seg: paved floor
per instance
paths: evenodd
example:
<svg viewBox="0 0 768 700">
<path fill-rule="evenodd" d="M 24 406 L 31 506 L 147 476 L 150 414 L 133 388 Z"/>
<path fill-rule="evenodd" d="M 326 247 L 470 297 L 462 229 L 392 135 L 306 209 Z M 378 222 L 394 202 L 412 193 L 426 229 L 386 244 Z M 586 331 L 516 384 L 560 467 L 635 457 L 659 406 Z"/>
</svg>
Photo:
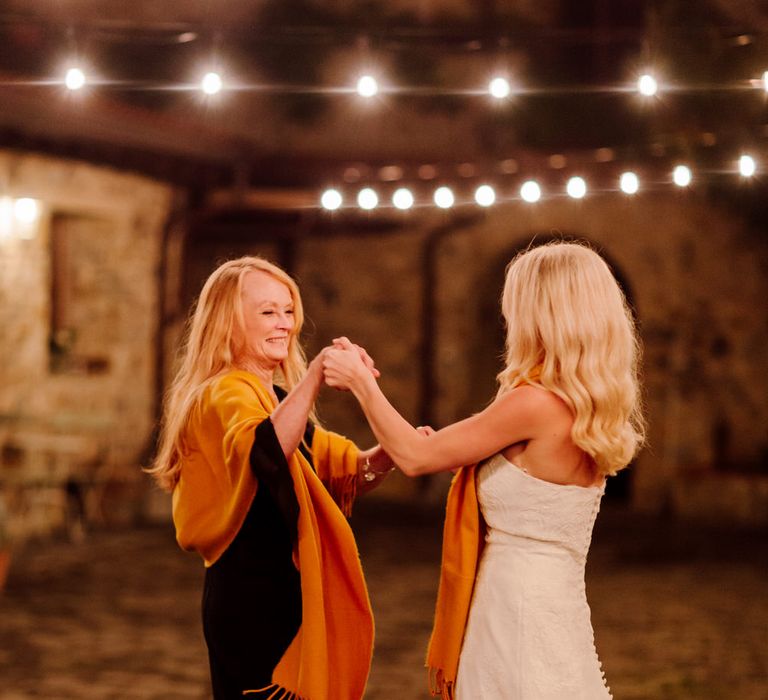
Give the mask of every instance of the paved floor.
<svg viewBox="0 0 768 700">
<path fill-rule="evenodd" d="M 197 615 L 202 568 L 194 556 L 178 551 L 168 528 L 155 528 L 124 532 L 92 533 L 83 544 L 60 543 L 27 547 L 16 556 L 5 592 L 0 597 L 0 700 L 36 698 L 91 700 L 201 700 L 208 698 L 206 658 Z M 765 533 L 706 529 L 650 520 L 606 506 L 598 521 L 587 578 L 597 645 L 616 700 L 768 700 L 768 540 Z M 430 627 L 437 581 L 441 514 L 370 500 L 360 505 L 354 518 L 377 618 L 377 648 L 366 700 L 415 700 L 428 698 L 423 658 Z"/>
</svg>

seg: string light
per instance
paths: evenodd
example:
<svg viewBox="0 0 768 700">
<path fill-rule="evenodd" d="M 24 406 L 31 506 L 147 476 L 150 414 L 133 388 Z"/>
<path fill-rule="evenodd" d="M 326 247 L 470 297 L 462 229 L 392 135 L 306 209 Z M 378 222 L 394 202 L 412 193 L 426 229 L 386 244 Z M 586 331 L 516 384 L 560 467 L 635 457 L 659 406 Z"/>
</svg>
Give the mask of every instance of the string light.
<svg viewBox="0 0 768 700">
<path fill-rule="evenodd" d="M 481 185 L 475 190 L 474 198 L 477 204 L 484 207 L 488 207 L 494 204 L 496 200 L 496 191 L 489 185 Z"/>
<path fill-rule="evenodd" d="M 638 90 L 642 95 L 650 97 L 655 95 L 658 90 L 658 84 L 656 79 L 650 74 L 643 74 L 638 80 Z"/>
<path fill-rule="evenodd" d="M 378 196 L 372 188 L 363 188 L 358 194 L 357 201 L 360 208 L 369 211 L 375 209 L 378 205 Z"/>
<path fill-rule="evenodd" d="M 65 85 L 69 90 L 74 91 L 81 89 L 86 83 L 86 78 L 84 72 L 79 68 L 73 67 L 68 69 L 65 75 Z"/>
<path fill-rule="evenodd" d="M 392 197 L 393 206 L 401 210 L 406 210 L 411 208 L 414 203 L 414 197 L 410 190 L 406 188 L 399 188 L 394 193 Z"/>
<path fill-rule="evenodd" d="M 756 162 L 751 156 L 747 155 L 741 155 L 739 159 L 739 172 L 742 177 L 751 177 L 755 174 L 756 170 Z"/>
<path fill-rule="evenodd" d="M 620 177 L 620 188 L 625 194 L 632 195 L 637 193 L 639 189 L 639 178 L 634 172 L 626 171 Z"/>
<path fill-rule="evenodd" d="M 357 93 L 361 96 L 367 98 L 375 96 L 379 90 L 378 84 L 375 78 L 370 75 L 364 75 L 359 78 L 357 82 L 356 89 Z"/>
<path fill-rule="evenodd" d="M 321 206 L 328 211 L 334 211 L 340 208 L 343 202 L 342 196 L 338 190 L 330 188 L 322 193 L 321 200 Z"/>
<path fill-rule="evenodd" d="M 489 82 L 488 90 L 491 96 L 499 100 L 507 98 L 511 92 L 510 84 L 504 77 L 495 77 Z"/>
<path fill-rule="evenodd" d="M 452 95 L 475 96 L 481 94 L 487 94 L 497 100 L 504 100 L 512 94 L 512 88 L 507 78 L 499 75 L 490 80 L 485 89 L 462 89 L 422 85 L 415 87 L 388 88 L 389 91 L 427 95 Z M 262 92 L 266 89 L 275 94 L 286 92 L 293 94 L 301 93 L 348 94 L 350 90 L 349 86 L 304 86 L 256 85 L 252 87 Z M 354 89 L 361 97 L 370 98 L 380 93 L 380 87 L 375 77 L 369 74 L 364 74 L 358 79 Z M 637 80 L 636 89 L 642 95 L 648 97 L 658 94 L 660 88 L 657 78 L 650 73 L 644 73 Z M 698 92 L 721 91 L 725 89 L 739 89 L 744 86 L 745 80 L 727 85 L 704 84 L 694 85 L 677 85 L 675 89 Z M 64 82 L 69 90 L 80 90 L 88 81 L 84 71 L 78 67 L 72 67 L 66 73 Z M 208 94 L 213 94 L 222 89 L 221 76 L 212 70 L 203 80 L 210 83 L 210 89 L 200 86 Z M 603 86 L 582 86 L 572 91 L 603 92 L 626 92 L 626 87 L 607 88 Z M 750 87 L 768 92 L 768 71 L 764 71 L 760 80 L 749 80 Z M 546 88 L 533 86 L 523 91 L 523 94 L 542 94 L 548 92 Z M 46 85 L 47 81 L 30 81 L 29 85 Z M 158 90 L 157 82 L 146 89 Z M 240 90 L 248 90 L 248 85 L 240 85 Z M 571 92 L 558 87 L 557 92 Z M 173 89 L 176 85 L 168 85 L 164 87 Z M 138 83 L 133 89 L 140 89 Z"/>
<path fill-rule="evenodd" d="M 204 75 L 201 81 L 201 90 L 207 95 L 214 95 L 220 92 L 223 86 L 223 82 L 221 77 L 218 72 L 211 71 Z"/>
<path fill-rule="evenodd" d="M 520 195 L 523 200 L 530 203 L 536 203 L 541 197 L 541 188 L 537 182 L 532 180 L 524 182 L 520 189 Z"/>
<path fill-rule="evenodd" d="M 449 186 L 440 186 L 433 192 L 433 203 L 441 209 L 449 209 L 458 205 L 466 208 L 471 202 L 481 207 L 489 207 L 500 202 L 513 203 L 517 199 L 513 194 L 499 195 L 495 187 L 487 183 L 479 186 L 473 191 L 473 199 L 461 198 L 457 200 L 457 196 Z M 417 200 L 409 187 L 399 187 L 391 195 L 391 206 L 403 211 L 413 209 Z M 522 183 L 519 192 L 519 198 L 528 203 L 535 203 L 542 199 L 544 195 L 541 185 L 532 178 Z M 589 195 L 589 185 L 582 176 L 574 176 L 568 180 L 564 189 L 565 194 L 575 199 L 581 199 Z M 619 177 L 618 182 L 620 191 L 627 195 L 636 195 L 640 189 L 640 179 L 634 171 L 623 171 Z M 693 177 L 692 169 L 687 165 L 679 164 L 672 170 L 672 181 L 677 187 L 684 188 L 691 184 Z M 360 191 L 357 198 L 358 207 L 369 210 L 379 207 L 379 197 L 373 189 L 369 187 Z M 738 160 L 738 169 L 742 178 L 749 178 L 754 176 L 758 168 L 757 162 L 753 156 L 744 153 Z M 321 195 L 320 202 L 324 209 L 331 210 L 339 208 L 342 202 L 342 193 L 333 189 L 328 189 Z"/>
<path fill-rule="evenodd" d="M 585 180 L 582 177 L 576 176 L 569 179 L 566 186 L 566 192 L 571 198 L 580 199 L 586 195 L 587 187 Z"/>
<path fill-rule="evenodd" d="M 451 189 L 445 186 L 441 186 L 434 191 L 434 201 L 437 206 L 444 209 L 451 208 L 455 202 L 455 197 Z"/>
<path fill-rule="evenodd" d="M 679 165 L 674 168 L 673 175 L 673 182 L 680 187 L 687 187 L 692 182 L 692 172 L 686 165 Z"/>
</svg>

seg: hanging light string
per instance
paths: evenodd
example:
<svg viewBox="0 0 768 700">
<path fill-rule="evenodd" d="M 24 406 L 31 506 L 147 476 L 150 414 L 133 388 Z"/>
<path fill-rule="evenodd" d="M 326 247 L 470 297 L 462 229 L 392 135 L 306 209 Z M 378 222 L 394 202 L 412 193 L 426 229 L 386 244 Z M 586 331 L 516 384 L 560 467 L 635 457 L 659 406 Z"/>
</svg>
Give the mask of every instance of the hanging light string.
<svg viewBox="0 0 768 700">
<path fill-rule="evenodd" d="M 625 170 L 610 184 L 593 189 L 583 175 L 574 175 L 567 179 L 564 187 L 547 187 L 535 178 L 521 178 L 522 182 L 515 188 L 506 187 L 498 188 L 487 182 L 480 184 L 474 188 L 471 197 L 459 197 L 454 188 L 444 184 L 434 187 L 428 194 L 423 186 L 416 187 L 424 196 L 419 197 L 408 187 L 398 186 L 387 200 L 372 184 L 357 190 L 348 187 L 329 187 L 320 194 L 316 206 L 328 212 L 334 212 L 341 209 L 359 209 L 370 212 L 377 209 L 394 209 L 405 211 L 415 208 L 435 207 L 446 210 L 456 207 L 477 206 L 485 208 L 504 203 L 521 202 L 533 205 L 543 199 L 564 198 L 580 200 L 592 194 L 619 194 L 631 198 L 645 191 L 655 191 L 671 185 L 682 191 L 695 187 L 697 177 L 690 165 L 679 163 L 661 180 L 643 180 L 635 171 Z M 738 175 L 743 183 L 753 179 L 759 172 L 758 164 L 752 155 L 742 153 L 733 167 L 722 172 L 731 175 Z"/>
<path fill-rule="evenodd" d="M 203 71 L 197 82 L 164 82 L 153 80 L 125 80 L 94 77 L 81 63 L 69 62 L 60 78 L 30 79 L 0 79 L 0 88 L 8 86 L 26 86 L 31 88 L 61 86 L 72 92 L 81 91 L 84 87 L 140 91 L 201 91 L 210 97 L 224 91 L 241 92 L 255 92 L 275 95 L 304 94 L 311 95 L 342 96 L 355 95 L 367 99 L 384 96 L 433 97 L 486 97 L 498 102 L 524 97 L 599 94 L 637 94 L 646 98 L 659 98 L 666 94 L 681 94 L 748 91 L 768 93 L 768 69 L 760 76 L 727 83 L 690 83 L 662 82 L 659 77 L 650 72 L 644 72 L 632 83 L 608 85 L 576 85 L 539 87 L 514 83 L 505 75 L 491 75 L 487 84 L 468 88 L 423 85 L 409 86 L 382 83 L 380 78 L 369 73 L 361 73 L 353 84 L 330 86 L 275 83 L 257 83 L 228 79 L 219 68 Z"/>
</svg>

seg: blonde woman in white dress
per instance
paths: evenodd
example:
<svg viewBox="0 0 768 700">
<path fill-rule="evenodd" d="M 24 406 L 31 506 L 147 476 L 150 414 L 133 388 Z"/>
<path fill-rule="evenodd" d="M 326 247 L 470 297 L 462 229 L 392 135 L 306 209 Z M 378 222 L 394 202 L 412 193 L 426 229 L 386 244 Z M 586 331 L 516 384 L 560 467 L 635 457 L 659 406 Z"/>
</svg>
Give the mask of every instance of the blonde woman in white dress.
<svg viewBox="0 0 768 700">
<path fill-rule="evenodd" d="M 507 331 L 505 369 L 498 375 L 499 389 L 495 400 L 482 412 L 428 435 L 416 431 L 391 405 L 347 338 L 340 338 L 323 360 L 327 384 L 354 392 L 379 442 L 405 474 L 414 476 L 458 469 L 448 497 L 437 611 L 427 662 L 433 673 L 433 693 L 460 700 L 597 700 L 611 697 L 597 656 L 584 583 L 585 562 L 606 479 L 628 464 L 644 439 L 638 376 L 639 347 L 632 317 L 619 286 L 604 260 L 585 244 L 558 242 L 531 249 L 517 256 L 508 266 L 502 302 Z"/>
</svg>

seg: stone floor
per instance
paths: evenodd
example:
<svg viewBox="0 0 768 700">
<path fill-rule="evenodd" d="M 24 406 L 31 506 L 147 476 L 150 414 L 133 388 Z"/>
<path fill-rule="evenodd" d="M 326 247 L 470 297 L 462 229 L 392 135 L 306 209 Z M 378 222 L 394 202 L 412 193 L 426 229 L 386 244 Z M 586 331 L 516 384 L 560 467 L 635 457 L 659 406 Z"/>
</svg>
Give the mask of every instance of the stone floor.
<svg viewBox="0 0 768 700">
<path fill-rule="evenodd" d="M 92 532 L 84 542 L 30 545 L 16 554 L 5 592 L 0 597 L 0 700 L 34 698 L 92 700 L 201 700 L 208 697 L 206 657 L 197 613 L 203 569 L 194 556 L 178 551 L 168 528 L 149 528 L 126 532 Z M 766 533 L 705 528 L 647 519 L 606 505 L 598 521 L 587 578 L 597 645 L 616 700 L 766 700 L 768 696 L 768 540 Z M 415 700 L 428 697 L 423 659 L 431 621 L 437 580 L 441 513 L 430 509 L 422 511 L 371 499 L 359 505 L 354 519 L 377 619 L 377 647 L 366 700 Z"/>
</svg>

